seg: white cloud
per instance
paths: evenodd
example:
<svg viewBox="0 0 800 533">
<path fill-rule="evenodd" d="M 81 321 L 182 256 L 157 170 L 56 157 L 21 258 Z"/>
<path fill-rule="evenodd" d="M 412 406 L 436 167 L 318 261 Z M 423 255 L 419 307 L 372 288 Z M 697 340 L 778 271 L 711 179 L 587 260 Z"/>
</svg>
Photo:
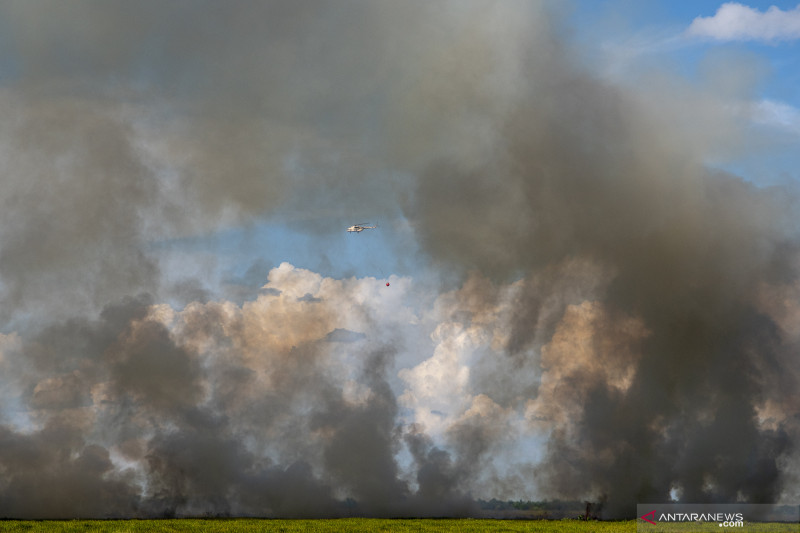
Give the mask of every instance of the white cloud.
<svg viewBox="0 0 800 533">
<path fill-rule="evenodd" d="M 756 103 L 752 106 L 751 115 L 753 121 L 759 124 L 775 127 L 782 130 L 800 135 L 800 109 L 783 102 L 768 99 L 764 99 Z"/>
<path fill-rule="evenodd" d="M 759 134 L 767 134 L 769 139 L 776 140 L 775 134 L 789 142 L 795 142 L 800 136 L 800 109 L 786 102 L 765 98 L 759 100 L 729 101 L 722 106 L 732 118 L 756 128 Z"/>
<path fill-rule="evenodd" d="M 722 4 L 713 17 L 696 17 L 687 30 L 687 34 L 691 36 L 704 37 L 720 40 L 746 40 L 765 41 L 788 40 L 800 38 L 800 4 L 792 10 L 784 11 L 775 6 L 771 6 L 766 12 L 761 12 L 748 6 L 733 2 Z"/>
</svg>

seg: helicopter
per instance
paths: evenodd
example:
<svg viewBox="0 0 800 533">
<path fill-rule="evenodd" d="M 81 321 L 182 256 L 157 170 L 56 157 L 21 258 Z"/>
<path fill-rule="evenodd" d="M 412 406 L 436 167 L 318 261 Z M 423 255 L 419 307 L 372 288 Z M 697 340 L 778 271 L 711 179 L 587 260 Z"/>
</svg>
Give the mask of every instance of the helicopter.
<svg viewBox="0 0 800 533">
<path fill-rule="evenodd" d="M 347 229 L 348 232 L 360 232 L 366 229 L 373 229 L 377 228 L 377 225 L 375 225 L 371 226 L 364 223 L 359 223 L 361 224 L 356 224 L 349 227 Z"/>
</svg>

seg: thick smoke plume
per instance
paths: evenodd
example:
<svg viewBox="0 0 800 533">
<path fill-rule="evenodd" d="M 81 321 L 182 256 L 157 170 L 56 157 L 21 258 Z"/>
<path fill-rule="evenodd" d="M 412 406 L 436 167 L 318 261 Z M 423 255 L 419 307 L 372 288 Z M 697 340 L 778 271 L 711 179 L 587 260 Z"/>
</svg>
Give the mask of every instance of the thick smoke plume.
<svg viewBox="0 0 800 533">
<path fill-rule="evenodd" d="M 2 173 L 0 195 L 0 517 L 269 516 L 463 516 L 478 513 L 476 498 L 603 500 L 606 516 L 630 516 L 637 503 L 669 500 L 770 502 L 798 498 L 800 291 L 795 188 L 760 186 L 707 164 L 748 148 L 750 136 L 731 109 L 748 97 L 755 69 L 726 58 L 725 94 L 652 71 L 629 89 L 592 73 L 563 26 L 559 3 L 414 2 L 85 2 L 8 3 L 0 6 L 0 80 Z M 263 220 L 289 221 L 321 243 L 355 212 L 366 219 L 391 213 L 412 228 L 424 267 L 416 277 L 391 277 L 391 291 L 373 277 L 334 279 L 266 255 L 275 265 L 254 264 L 246 278 L 264 276 L 243 302 L 216 288 L 206 259 L 168 254 L 171 244 Z"/>
</svg>

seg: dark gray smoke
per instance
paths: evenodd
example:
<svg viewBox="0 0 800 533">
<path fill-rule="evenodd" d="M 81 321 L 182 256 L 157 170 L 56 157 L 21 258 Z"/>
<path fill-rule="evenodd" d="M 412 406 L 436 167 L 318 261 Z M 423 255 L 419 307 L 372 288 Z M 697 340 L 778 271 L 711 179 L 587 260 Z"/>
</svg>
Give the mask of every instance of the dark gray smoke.
<svg viewBox="0 0 800 533">
<path fill-rule="evenodd" d="M 605 500 L 608 516 L 629 515 L 637 502 L 664 500 L 768 502 L 797 495 L 798 383 L 798 239 L 792 186 L 765 188 L 707 166 L 707 161 L 747 147 L 748 138 L 727 105 L 747 93 L 752 60 L 726 82 L 725 101 L 718 101 L 713 85 L 697 88 L 658 74 L 642 77 L 633 91 L 592 75 L 561 24 L 560 3 L 410 2 L 85 2 L 6 3 L 0 7 L 1 121 L 0 251 L 0 517 L 269 516 L 461 516 L 477 514 L 476 498 L 555 498 Z M 396 279 L 390 292 L 376 292 L 374 278 L 335 280 L 270 259 L 253 265 L 231 294 L 219 294 L 197 259 L 166 259 L 172 243 L 267 219 L 288 220 L 320 242 L 354 211 L 366 218 L 402 212 L 431 267 L 418 280 Z M 459 288 L 429 297 L 425 288 L 445 277 Z M 736 71 L 736 59 L 726 58 L 726 72 Z"/>
<path fill-rule="evenodd" d="M 425 230 L 420 233 L 430 253 L 444 262 L 478 269 L 499 280 L 522 276 L 527 286 L 512 304 L 514 318 L 505 356 L 521 377 L 504 382 L 504 390 L 489 394 L 512 405 L 529 397 L 541 367 L 544 371 L 534 410 L 551 432 L 544 461 L 537 468 L 537 482 L 547 493 L 566 498 L 608 499 L 607 513 L 612 516 L 631 515 L 635 502 L 667 501 L 677 493 L 685 502 L 777 501 L 790 480 L 786 459 L 796 453 L 796 409 L 790 404 L 797 381 L 797 335 L 783 324 L 787 309 L 772 315 L 763 304 L 780 290 L 796 291 L 798 250 L 794 187 L 760 188 L 736 176 L 707 169 L 690 144 L 679 136 L 676 124 L 654 118 L 654 113 L 636 98 L 564 65 L 558 56 L 538 57 L 531 51 L 532 74 L 525 78 L 526 95 L 501 122 L 497 154 L 477 165 L 466 165 L 456 159 L 440 159 L 421 176 L 412 212 Z M 602 272 L 601 290 L 581 291 L 567 265 L 577 260 L 594 265 Z"/>
</svg>

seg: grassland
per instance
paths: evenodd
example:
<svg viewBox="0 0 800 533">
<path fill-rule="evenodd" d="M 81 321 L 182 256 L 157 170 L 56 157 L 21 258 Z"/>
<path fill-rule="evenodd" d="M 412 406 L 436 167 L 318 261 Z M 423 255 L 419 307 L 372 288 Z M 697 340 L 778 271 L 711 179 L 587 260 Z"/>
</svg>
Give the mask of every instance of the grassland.
<svg viewBox="0 0 800 533">
<path fill-rule="evenodd" d="M 526 520 L 458 519 L 380 519 L 349 518 L 345 519 L 301 520 L 266 519 L 176 519 L 154 520 L 57 520 L 53 521 L 7 520 L 0 521 L 0 532 L 111 533 L 182 533 L 186 532 L 237 533 L 261 532 L 290 533 L 300 532 L 323 533 L 376 532 L 421 533 L 433 532 L 438 533 L 526 532 L 537 533 L 633 533 L 637 532 L 637 521 Z M 701 532 L 715 533 L 734 532 L 799 532 L 799 524 L 760 524 L 746 523 L 745 527 L 723 528 L 716 523 L 683 523 L 652 526 L 640 523 L 640 533 Z"/>
<path fill-rule="evenodd" d="M 427 532 L 443 533 L 520 532 L 575 533 L 636 532 L 636 521 L 607 522 L 570 520 L 500 520 L 478 519 L 378 519 L 349 518 L 325 520 L 201 519 L 152 520 L 76 520 L 54 521 L 20 521 L 12 520 L 0 521 L 0 532 L 94 533 L 146 533 L 167 532 L 171 533 L 198 532 L 221 533 L 258 532 L 294 533 L 307 532 L 315 533 L 380 532 L 414 533 Z"/>
</svg>

